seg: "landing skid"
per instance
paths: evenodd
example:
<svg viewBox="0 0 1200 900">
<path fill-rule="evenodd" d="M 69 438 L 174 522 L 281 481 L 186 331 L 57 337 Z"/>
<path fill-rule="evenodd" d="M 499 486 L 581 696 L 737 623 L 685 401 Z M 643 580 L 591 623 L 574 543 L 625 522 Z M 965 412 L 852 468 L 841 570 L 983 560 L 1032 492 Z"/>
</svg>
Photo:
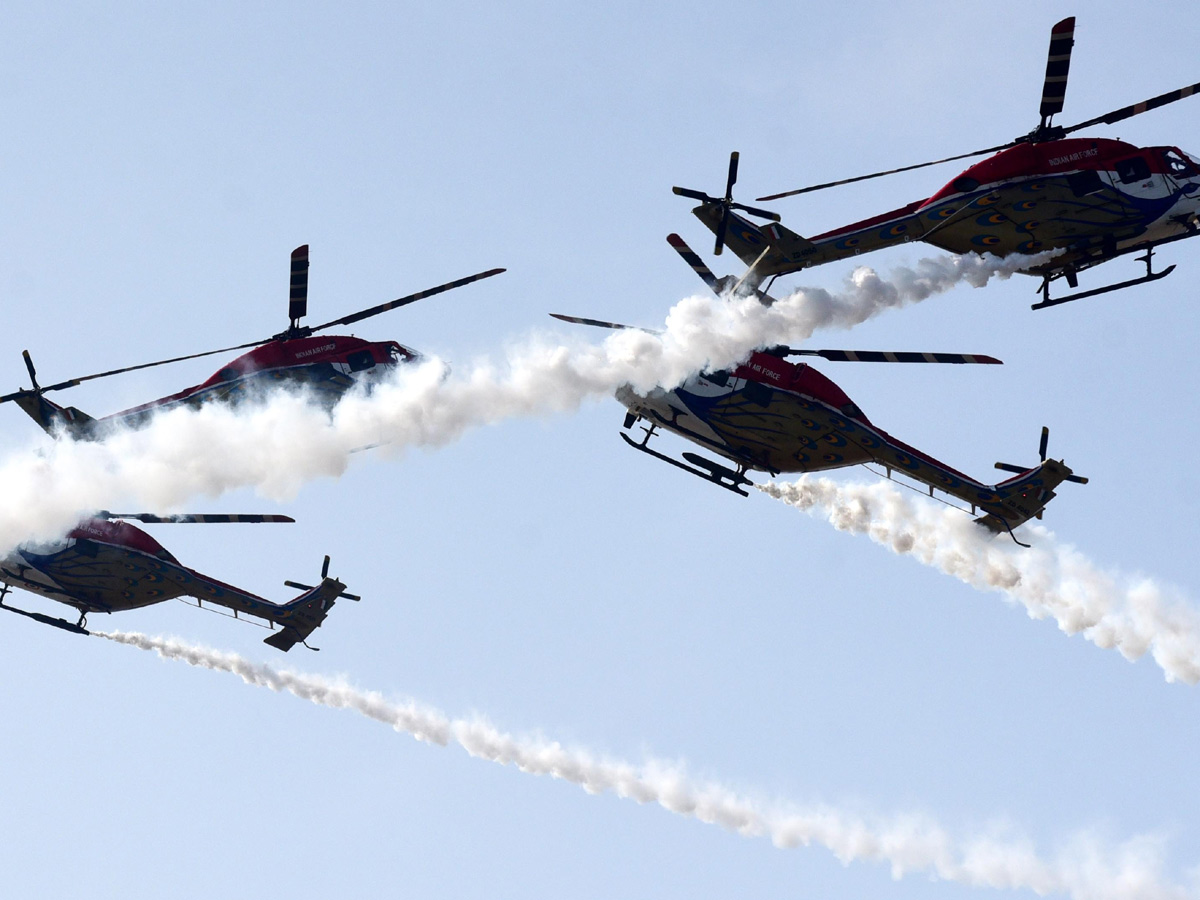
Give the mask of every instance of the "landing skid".
<svg viewBox="0 0 1200 900">
<path fill-rule="evenodd" d="M 631 447 L 721 487 L 745 497 L 749 496 L 748 492 L 742 489 L 742 485 L 751 486 L 752 482 L 744 476 L 745 468 L 741 466 L 740 471 L 735 471 L 698 455 L 688 452 L 683 453 L 684 459 L 694 465 L 689 465 L 652 449 L 648 447 L 648 442 L 654 430 L 649 427 L 642 442 L 635 441 L 623 432 L 619 433 L 621 438 Z"/>
<path fill-rule="evenodd" d="M 84 626 L 86 622 L 86 616 L 81 616 L 79 624 L 71 623 L 65 619 L 51 617 L 43 614 L 25 610 L 5 604 L 0 599 L 0 609 L 28 617 L 44 624 L 77 634 L 90 635 L 89 631 Z"/>
<path fill-rule="evenodd" d="M 1147 274 L 1142 277 L 1094 289 L 1051 299 L 1049 292 L 1051 277 L 1045 275 L 1040 289 L 1043 297 L 1043 301 L 1030 307 L 1035 310 L 1057 305 L 1084 298 L 1124 289 L 1130 287 L 1159 280 L 1172 273 L 1177 266 L 1172 265 L 1160 272 L 1153 272 L 1152 267 L 1153 248 L 1149 248 L 1144 255 L 1136 258 L 1146 264 Z M 1071 271 L 1065 275 L 1072 288 L 1078 284 L 1075 272 Z"/>
</svg>

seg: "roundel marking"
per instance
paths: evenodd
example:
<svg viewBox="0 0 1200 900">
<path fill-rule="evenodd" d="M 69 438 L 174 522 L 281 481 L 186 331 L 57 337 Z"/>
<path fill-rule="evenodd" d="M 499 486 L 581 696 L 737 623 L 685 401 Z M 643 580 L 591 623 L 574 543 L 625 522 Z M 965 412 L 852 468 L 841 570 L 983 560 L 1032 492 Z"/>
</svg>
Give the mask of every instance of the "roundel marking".
<svg viewBox="0 0 1200 900">
<path fill-rule="evenodd" d="M 843 462 L 843 457 L 838 454 L 829 453 L 822 456 L 823 461 L 832 463 Z"/>
<path fill-rule="evenodd" d="M 1000 195 L 992 193 L 981 197 L 972 202 L 972 206 L 979 208 L 991 206 L 1000 201 Z"/>
<path fill-rule="evenodd" d="M 953 206 L 946 206 L 934 211 L 930 213 L 930 217 L 936 219 L 944 219 L 949 217 L 957 211 Z"/>
<path fill-rule="evenodd" d="M 1014 209 L 1025 211 L 1034 209 L 1038 204 L 1039 201 L 1033 200 L 1026 200 L 1014 204 Z"/>
<path fill-rule="evenodd" d="M 824 438 L 831 445 L 835 447 L 842 447 L 846 446 L 847 442 L 844 436 L 835 433 L 831 433 Z"/>
<path fill-rule="evenodd" d="M 978 246 L 993 246 L 1000 243 L 1001 239 L 997 236 L 993 235 L 976 235 L 971 239 L 972 243 Z"/>
<path fill-rule="evenodd" d="M 1006 221 L 1005 217 L 999 212 L 986 213 L 977 217 L 976 223 L 980 225 L 992 225 L 1001 224 Z"/>
<path fill-rule="evenodd" d="M 742 227 L 737 230 L 738 236 L 743 240 L 756 245 L 763 243 L 762 235 L 755 231 Z"/>
<path fill-rule="evenodd" d="M 848 237 L 838 242 L 835 246 L 840 249 L 851 249 L 857 246 L 861 242 L 861 238 L 857 237 Z"/>
<path fill-rule="evenodd" d="M 1017 247 L 1017 251 L 1023 253 L 1030 253 L 1038 251 L 1043 245 L 1041 241 L 1031 240 L 1020 243 Z"/>
<path fill-rule="evenodd" d="M 896 462 L 901 466 L 914 470 L 918 468 L 918 463 L 906 454 L 897 451 L 896 456 Z"/>
<path fill-rule="evenodd" d="M 1045 182 L 1035 181 L 1022 185 L 1022 190 L 1029 192 L 1038 192 L 1043 191 L 1047 188 Z"/>
<path fill-rule="evenodd" d="M 905 233 L 908 229 L 908 223 L 899 223 L 888 229 L 881 231 L 879 236 L 884 239 L 897 237 Z"/>
</svg>

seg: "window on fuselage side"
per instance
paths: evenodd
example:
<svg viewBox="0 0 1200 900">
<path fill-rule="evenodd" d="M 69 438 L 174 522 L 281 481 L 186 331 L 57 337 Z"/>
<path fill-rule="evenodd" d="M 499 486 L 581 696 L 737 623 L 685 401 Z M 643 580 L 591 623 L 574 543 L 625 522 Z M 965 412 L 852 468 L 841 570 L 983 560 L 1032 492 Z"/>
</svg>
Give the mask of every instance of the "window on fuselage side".
<svg viewBox="0 0 1200 900">
<path fill-rule="evenodd" d="M 747 399 L 752 402 L 764 407 L 769 405 L 771 401 L 772 389 L 766 385 L 759 382 L 747 380 L 743 391 Z"/>
<path fill-rule="evenodd" d="M 1075 196 L 1086 196 L 1101 190 L 1104 186 L 1097 171 L 1088 170 L 1075 173 L 1067 176 L 1068 184 Z"/>
<path fill-rule="evenodd" d="M 1128 184 L 1145 180 L 1150 177 L 1150 167 L 1143 157 L 1138 156 L 1119 161 L 1115 165 L 1115 170 L 1122 183 Z"/>
<path fill-rule="evenodd" d="M 363 350 L 352 354 L 347 357 L 347 362 L 352 372 L 361 371 L 372 367 L 376 364 L 370 350 Z"/>
</svg>

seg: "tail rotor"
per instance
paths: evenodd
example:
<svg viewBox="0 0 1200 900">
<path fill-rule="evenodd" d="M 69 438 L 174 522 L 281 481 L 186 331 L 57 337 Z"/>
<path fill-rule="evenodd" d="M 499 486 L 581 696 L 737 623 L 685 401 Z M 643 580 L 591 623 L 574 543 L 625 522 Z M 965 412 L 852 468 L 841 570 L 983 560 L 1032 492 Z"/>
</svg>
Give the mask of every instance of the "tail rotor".
<svg viewBox="0 0 1200 900">
<path fill-rule="evenodd" d="M 1047 458 L 1049 431 L 1048 427 L 1043 426 L 1039 443 L 1039 464 L 1045 462 Z M 1023 466 L 1000 462 L 996 462 L 995 469 L 1019 474 L 1023 474 L 1037 467 Z M 1065 480 L 1075 483 L 1088 484 L 1088 478 L 1074 474 L 1066 475 Z"/>
<path fill-rule="evenodd" d="M 739 151 L 733 151 L 730 156 L 725 195 L 720 198 L 711 196 L 701 191 L 676 186 L 672 188 L 674 194 L 698 200 L 705 204 L 713 204 L 721 208 L 721 215 L 716 230 L 715 256 L 721 254 L 725 244 L 725 238 L 731 213 L 733 209 L 741 210 L 757 217 L 776 222 L 780 221 L 780 216 L 776 213 L 734 202 L 732 194 L 733 187 L 736 182 L 739 163 Z"/>
<path fill-rule="evenodd" d="M 327 579 L 331 560 L 329 555 L 325 555 L 321 569 L 321 579 L 323 583 Z M 285 586 L 301 590 L 313 590 L 314 586 L 296 582 L 289 580 L 284 581 Z M 361 596 L 342 591 L 336 596 L 355 601 L 361 601 Z"/>
</svg>

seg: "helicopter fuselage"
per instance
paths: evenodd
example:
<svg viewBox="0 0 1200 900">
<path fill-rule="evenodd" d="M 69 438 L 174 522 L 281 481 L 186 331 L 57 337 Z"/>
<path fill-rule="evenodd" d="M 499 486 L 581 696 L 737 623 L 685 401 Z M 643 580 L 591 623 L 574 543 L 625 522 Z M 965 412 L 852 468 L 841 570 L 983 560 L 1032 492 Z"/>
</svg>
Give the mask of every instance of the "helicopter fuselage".
<svg viewBox="0 0 1200 900">
<path fill-rule="evenodd" d="M 1031 254 L 1059 251 L 1049 262 L 1025 270 L 1038 275 L 1068 267 L 1085 268 L 1135 246 L 1156 243 L 1181 234 L 1197 233 L 1197 215 L 1200 211 L 1200 161 L 1174 147 L 1139 148 L 1118 140 L 1081 138 L 1014 146 L 963 171 L 929 199 L 878 217 L 810 238 L 814 245 L 852 254 L 896 242 L 920 240 L 955 253 Z"/>
<path fill-rule="evenodd" d="M 92 419 L 73 407 L 62 407 L 32 392 L 15 400 L 36 421 L 51 433 L 62 428 L 75 439 L 95 439 L 118 427 L 138 428 L 152 416 L 179 407 L 197 407 L 209 402 L 236 403 L 247 398 L 264 396 L 266 392 L 281 389 L 304 390 L 319 403 L 331 407 L 354 385 L 381 380 L 397 366 L 420 359 L 420 353 L 393 341 L 371 342 L 351 336 L 309 336 L 274 341 L 261 345 L 233 360 L 205 381 L 172 395 L 98 419 Z"/>
<path fill-rule="evenodd" d="M 829 470 L 872 462 L 963 500 L 1012 527 L 1037 514 L 1054 495 L 1053 487 L 1073 473 L 1059 461 L 1048 460 L 999 485 L 985 485 L 896 439 L 874 425 L 836 384 L 807 364 L 794 364 L 768 352 L 757 352 L 731 371 L 698 373 L 673 390 L 657 388 L 643 395 L 626 386 L 616 396 L 633 414 L 704 447 L 747 469 L 775 474 Z"/>
</svg>

